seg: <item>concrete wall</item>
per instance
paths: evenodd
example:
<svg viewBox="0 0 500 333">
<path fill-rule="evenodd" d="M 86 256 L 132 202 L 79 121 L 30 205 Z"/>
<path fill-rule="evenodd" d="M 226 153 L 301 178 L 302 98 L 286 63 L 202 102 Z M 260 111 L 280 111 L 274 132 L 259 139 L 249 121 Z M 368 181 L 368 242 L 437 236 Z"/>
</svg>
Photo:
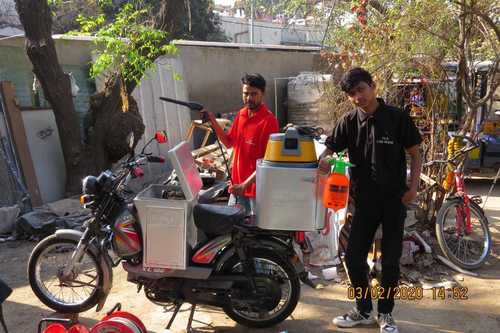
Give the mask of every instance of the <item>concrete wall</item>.
<svg viewBox="0 0 500 333">
<path fill-rule="evenodd" d="M 59 60 L 65 72 L 71 72 L 79 88 L 78 95 L 74 98 L 75 108 L 82 121 L 88 110 L 89 104 L 89 97 L 95 93 L 95 84 L 93 80 L 89 78 L 89 72 L 91 57 L 92 43 L 91 39 L 87 38 L 71 37 L 56 35 L 54 39 Z M 0 40 L 0 81 L 10 81 L 15 85 L 17 97 L 21 106 L 33 106 L 33 96 L 32 89 L 34 74 L 31 72 L 33 67 L 26 54 L 24 47 L 24 36 L 17 36 Z M 41 96 L 40 106 L 45 108 L 50 108 L 49 104 L 43 97 L 43 93 L 40 87 L 39 91 Z"/>
<path fill-rule="evenodd" d="M 259 46 L 244 44 L 189 42 L 178 42 L 177 45 L 180 51 L 180 57 L 183 64 L 183 70 L 182 77 L 185 82 L 189 99 L 202 103 L 210 111 L 225 113 L 237 111 L 242 107 L 241 94 L 241 77 L 246 73 L 259 72 L 264 76 L 267 82 L 266 104 L 274 112 L 275 108 L 274 79 L 278 78 L 295 76 L 304 71 L 311 71 L 317 68 L 319 60 L 319 48 L 307 48 L 278 46 L 274 47 L 263 45 Z"/>
<path fill-rule="evenodd" d="M 245 72 L 259 72 L 266 78 L 268 85 L 266 96 L 266 103 L 271 110 L 275 111 L 275 92 L 274 81 L 278 78 L 295 76 L 301 72 L 314 70 L 319 60 L 319 48 L 311 47 L 307 48 L 290 46 L 259 45 L 178 41 L 176 44 L 180 51 L 178 57 L 161 57 L 156 62 L 156 67 L 145 76 L 133 94 L 138 103 L 146 129 L 143 141 L 152 137 L 157 130 L 168 130 L 169 143 L 165 145 L 152 145 L 152 152 L 165 155 L 168 150 L 185 138 L 192 118 L 197 118 L 198 114 L 191 114 L 187 108 L 159 101 L 159 97 L 163 96 L 200 102 L 209 110 L 222 113 L 235 112 L 242 108 L 241 93 L 241 78 Z M 88 98 L 95 90 L 95 84 L 88 76 L 88 65 L 91 60 L 92 41 L 84 38 L 62 37 L 56 39 L 56 47 L 60 61 L 66 71 L 72 71 L 81 90 L 75 100 L 78 113 L 83 117 L 88 110 Z M 15 83 L 20 104 L 24 106 L 31 105 L 32 66 L 24 53 L 24 37 L 0 40 L 0 80 L 9 80 Z M 285 80 L 279 81 L 279 102 L 284 101 L 283 92 Z M 153 166 L 148 174 L 157 174 L 162 171 L 166 171 L 166 167 Z M 178 76 L 180 80 L 174 78 Z"/>
</svg>

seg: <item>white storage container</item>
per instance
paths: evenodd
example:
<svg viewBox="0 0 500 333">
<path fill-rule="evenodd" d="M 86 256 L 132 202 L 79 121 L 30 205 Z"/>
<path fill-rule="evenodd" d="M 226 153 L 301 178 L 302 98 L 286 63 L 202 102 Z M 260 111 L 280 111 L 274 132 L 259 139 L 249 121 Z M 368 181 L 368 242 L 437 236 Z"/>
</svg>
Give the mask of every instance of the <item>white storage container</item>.
<svg viewBox="0 0 500 333">
<path fill-rule="evenodd" d="M 143 265 L 145 270 L 166 269 L 186 269 L 189 258 L 188 246 L 194 247 L 197 242 L 197 230 L 194 224 L 192 213 L 192 208 L 196 204 L 199 190 L 201 189 L 202 183 L 192 156 L 189 146 L 186 142 L 182 142 L 168 152 L 168 156 L 178 176 L 184 198 L 174 199 L 163 199 L 163 192 L 175 189 L 167 185 L 151 185 L 137 195 L 133 202 L 137 208 L 141 224 L 143 236 Z"/>
<path fill-rule="evenodd" d="M 323 190 L 327 175 L 320 174 L 316 168 L 299 167 L 290 163 L 271 163 L 260 160 L 257 163 L 257 175 L 256 212 L 257 226 L 263 229 L 295 231 L 314 231 L 324 229 L 326 210 L 322 203 Z"/>
</svg>

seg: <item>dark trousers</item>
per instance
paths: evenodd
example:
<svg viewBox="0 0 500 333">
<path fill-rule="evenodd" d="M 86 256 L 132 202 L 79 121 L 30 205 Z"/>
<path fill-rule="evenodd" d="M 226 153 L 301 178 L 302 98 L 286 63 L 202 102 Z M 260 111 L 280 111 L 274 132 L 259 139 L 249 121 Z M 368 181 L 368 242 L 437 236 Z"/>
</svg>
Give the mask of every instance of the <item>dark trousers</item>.
<svg viewBox="0 0 500 333">
<path fill-rule="evenodd" d="M 382 260 L 382 279 L 380 293 L 378 299 L 378 313 L 391 313 L 394 307 L 394 292 L 389 292 L 392 288 L 397 287 L 400 273 L 399 262 L 402 252 L 402 242 L 406 212 L 406 208 L 401 202 L 401 195 L 387 194 L 381 189 L 377 191 L 365 191 L 355 197 L 355 207 L 346 254 L 346 262 L 348 273 L 352 286 L 356 290 L 362 287 L 363 292 L 356 295 L 356 302 L 358 310 L 364 313 L 370 312 L 373 308 L 368 278 L 369 268 L 367 264 L 367 256 L 378 226 L 382 223 L 382 230 L 383 234 L 381 242 Z"/>
</svg>

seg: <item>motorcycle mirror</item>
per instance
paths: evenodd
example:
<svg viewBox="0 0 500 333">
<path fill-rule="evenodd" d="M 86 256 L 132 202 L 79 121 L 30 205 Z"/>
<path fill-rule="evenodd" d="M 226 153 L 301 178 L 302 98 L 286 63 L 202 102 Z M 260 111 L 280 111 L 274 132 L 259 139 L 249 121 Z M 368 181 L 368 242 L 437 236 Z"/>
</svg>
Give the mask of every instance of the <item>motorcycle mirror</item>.
<svg viewBox="0 0 500 333">
<path fill-rule="evenodd" d="M 168 141 L 168 139 L 166 131 L 162 130 L 163 131 L 157 131 L 155 135 L 155 140 L 160 144 L 167 143 Z"/>
</svg>

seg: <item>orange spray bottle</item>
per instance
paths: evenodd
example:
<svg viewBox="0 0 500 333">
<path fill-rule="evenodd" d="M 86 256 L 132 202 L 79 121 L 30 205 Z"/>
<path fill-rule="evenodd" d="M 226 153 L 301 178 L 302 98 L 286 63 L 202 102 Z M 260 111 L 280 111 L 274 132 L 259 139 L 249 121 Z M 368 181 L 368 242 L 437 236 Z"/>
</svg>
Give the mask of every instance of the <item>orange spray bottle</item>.
<svg viewBox="0 0 500 333">
<path fill-rule="evenodd" d="M 336 211 L 346 207 L 348 198 L 350 181 L 346 173 L 346 168 L 354 165 L 343 160 L 341 155 L 338 160 L 334 158 L 329 161 L 330 165 L 332 165 L 332 169 L 325 186 L 323 196 L 323 203 L 326 208 L 330 208 Z"/>
</svg>

